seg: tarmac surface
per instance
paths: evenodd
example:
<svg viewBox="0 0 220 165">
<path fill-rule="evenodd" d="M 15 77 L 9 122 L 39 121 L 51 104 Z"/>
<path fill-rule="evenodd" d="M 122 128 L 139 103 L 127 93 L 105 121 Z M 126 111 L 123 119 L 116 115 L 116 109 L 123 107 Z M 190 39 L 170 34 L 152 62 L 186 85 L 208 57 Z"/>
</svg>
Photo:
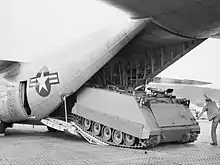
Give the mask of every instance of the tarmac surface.
<svg viewBox="0 0 220 165">
<path fill-rule="evenodd" d="M 122 165 L 127 164 L 140 164 L 142 165 L 147 164 L 152 165 L 156 164 L 161 165 L 220 165 L 220 146 L 212 146 L 209 144 L 211 141 L 210 131 L 211 123 L 205 120 L 198 120 L 201 128 L 201 134 L 196 142 L 188 144 L 164 144 L 152 149 L 146 150 L 141 150 L 127 149 L 108 146 L 100 146 L 89 144 L 85 140 L 63 133 L 55 133 L 47 132 L 47 128 L 43 126 L 34 126 L 20 125 L 16 125 L 11 128 L 7 129 L 6 136 L 0 138 L 0 165 L 47 165 L 51 164 L 66 165 L 96 165 L 118 164 Z M 218 141 L 220 145 L 220 125 L 217 131 Z"/>
</svg>

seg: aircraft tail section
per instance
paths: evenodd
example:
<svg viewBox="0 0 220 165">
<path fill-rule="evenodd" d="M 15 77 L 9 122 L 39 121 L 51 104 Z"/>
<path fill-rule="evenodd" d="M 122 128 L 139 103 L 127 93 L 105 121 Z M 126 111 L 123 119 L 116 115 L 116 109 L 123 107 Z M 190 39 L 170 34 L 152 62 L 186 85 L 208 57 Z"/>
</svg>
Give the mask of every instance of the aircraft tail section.
<svg viewBox="0 0 220 165">
<path fill-rule="evenodd" d="M 145 20 L 140 20 L 136 21 L 131 21 L 121 27 L 115 31 L 112 31 L 110 27 L 108 30 L 111 34 L 105 34 L 105 33 L 98 37 L 88 37 L 84 44 L 83 48 L 79 43 L 75 44 L 71 44 L 66 47 L 64 45 L 63 51 L 59 52 L 56 56 L 61 60 L 51 60 L 51 62 L 56 61 L 55 65 L 42 66 L 36 74 L 32 76 L 28 82 L 27 95 L 28 100 L 32 114 L 38 119 L 45 117 L 51 113 L 61 104 L 63 100 L 61 99 L 63 95 L 70 95 L 74 93 L 82 86 L 98 71 L 110 60 L 123 48 L 146 27 L 147 21 Z"/>
<path fill-rule="evenodd" d="M 75 60 L 71 66 L 63 66 L 67 68 L 62 70 L 65 72 L 68 70 L 71 71 L 72 78 L 70 80 L 70 76 L 68 74 L 60 73 L 60 75 L 67 76 L 60 78 L 66 82 L 70 81 L 68 82 L 70 83 L 66 84 L 61 93 L 69 93 L 71 88 L 72 93 L 76 91 L 88 80 L 98 71 L 110 60 L 122 49 L 137 35 L 143 30 L 146 25 L 147 21 L 145 20 L 133 21 L 128 25 L 130 26 L 125 27 L 123 31 L 119 32 L 118 33 L 117 35 L 108 40 L 109 41 L 103 44 L 93 52 L 90 52 L 82 57 L 76 61 Z"/>
</svg>

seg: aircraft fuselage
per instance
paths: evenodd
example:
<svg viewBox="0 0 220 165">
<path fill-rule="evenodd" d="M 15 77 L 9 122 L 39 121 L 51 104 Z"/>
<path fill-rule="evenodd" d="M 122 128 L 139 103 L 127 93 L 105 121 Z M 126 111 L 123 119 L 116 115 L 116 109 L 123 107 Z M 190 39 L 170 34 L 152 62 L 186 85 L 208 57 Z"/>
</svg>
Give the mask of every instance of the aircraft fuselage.
<svg viewBox="0 0 220 165">
<path fill-rule="evenodd" d="M 102 43 L 96 42 L 91 43 L 92 40 L 98 39 L 96 34 L 86 38 L 81 44 L 77 43 L 71 47 L 68 47 L 63 51 L 50 58 L 45 59 L 34 63 L 28 63 L 20 64 L 14 73 L 12 71 L 7 75 L 6 73 L 5 77 L 10 83 L 14 83 L 14 87 L 6 92 L 8 93 L 0 99 L 1 103 L 0 108 L 1 109 L 0 116 L 1 121 L 8 123 L 16 122 L 28 119 L 29 116 L 33 117 L 37 120 L 44 118 L 52 112 L 61 104 L 63 96 L 72 94 L 75 92 L 93 75 L 106 63 L 113 57 L 131 40 L 142 30 L 145 24 L 145 21 L 136 21 L 128 23 L 127 27 L 123 27 L 113 34 L 109 33 L 107 36 L 101 36 L 109 38 Z"/>
</svg>

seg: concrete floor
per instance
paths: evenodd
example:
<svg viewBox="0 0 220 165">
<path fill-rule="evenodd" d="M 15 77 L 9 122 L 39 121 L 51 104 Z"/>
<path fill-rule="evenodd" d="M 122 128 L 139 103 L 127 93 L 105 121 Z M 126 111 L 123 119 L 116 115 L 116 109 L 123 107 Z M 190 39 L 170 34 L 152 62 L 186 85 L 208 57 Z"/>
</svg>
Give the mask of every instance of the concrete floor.
<svg viewBox="0 0 220 165">
<path fill-rule="evenodd" d="M 208 144 L 211 142 L 210 131 L 211 122 L 200 120 L 201 132 L 197 141 L 191 144 L 164 144 L 149 150 L 136 150 L 111 147 L 107 146 L 107 147 L 92 145 L 81 139 L 62 133 L 48 133 L 45 126 L 36 126 L 34 129 L 32 126 L 22 125 L 15 125 L 14 127 L 7 130 L 6 136 L 0 138 L 0 165 L 46 165 L 50 164 L 77 165 L 88 165 L 98 164 L 102 165 L 109 164 L 149 164 L 178 165 L 196 165 L 194 164 L 203 165 L 220 165 L 220 146 L 215 147 Z M 219 145 L 220 143 L 220 126 L 217 131 L 218 133 Z"/>
</svg>

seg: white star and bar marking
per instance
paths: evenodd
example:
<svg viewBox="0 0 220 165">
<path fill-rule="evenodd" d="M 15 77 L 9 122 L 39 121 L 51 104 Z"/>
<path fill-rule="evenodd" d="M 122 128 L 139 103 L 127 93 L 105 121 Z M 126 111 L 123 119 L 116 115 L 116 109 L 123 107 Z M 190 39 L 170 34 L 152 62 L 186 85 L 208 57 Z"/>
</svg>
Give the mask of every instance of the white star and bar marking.
<svg viewBox="0 0 220 165">
<path fill-rule="evenodd" d="M 46 90 L 48 93 L 48 90 L 46 86 L 46 82 L 48 78 L 48 76 L 44 76 L 44 72 L 42 70 L 41 75 L 38 79 L 37 77 L 37 80 L 39 84 L 39 91 L 40 93 L 42 88 Z"/>
<path fill-rule="evenodd" d="M 43 71 L 41 71 L 40 76 L 38 74 L 37 76 L 30 79 L 30 82 L 29 87 L 32 88 L 30 87 L 35 87 L 39 85 L 39 93 L 42 89 L 42 88 L 46 90 L 47 92 L 48 90 L 46 86 L 46 82 L 49 78 L 49 83 L 50 85 L 55 84 L 59 84 L 59 82 L 58 73 L 51 73 Z"/>
</svg>

